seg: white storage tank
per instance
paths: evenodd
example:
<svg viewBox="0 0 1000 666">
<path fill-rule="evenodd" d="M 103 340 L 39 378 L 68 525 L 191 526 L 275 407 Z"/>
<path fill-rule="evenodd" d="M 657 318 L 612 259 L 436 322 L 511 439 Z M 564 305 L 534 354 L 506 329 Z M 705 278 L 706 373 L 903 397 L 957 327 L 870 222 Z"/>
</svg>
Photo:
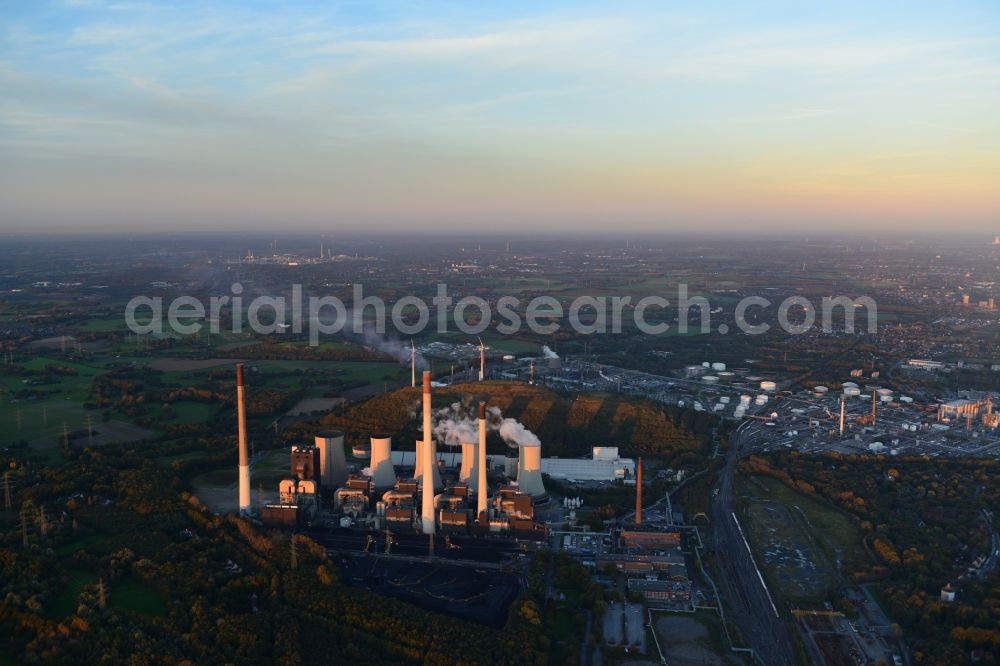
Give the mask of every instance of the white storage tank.
<svg viewBox="0 0 1000 666">
<path fill-rule="evenodd" d="M 776 391 L 776 382 L 769 380 L 764 380 L 760 382 L 760 389 L 766 391 Z"/>
<path fill-rule="evenodd" d="M 823 385 L 818 385 L 813 388 L 814 392 L 818 394 L 824 394 L 828 393 L 829 389 L 829 388 Z"/>
<path fill-rule="evenodd" d="M 722 396 L 719 398 L 719 402 L 723 404 L 729 404 L 731 399 L 727 396 Z"/>
<path fill-rule="evenodd" d="M 706 375 L 702 377 L 702 380 L 707 383 L 718 383 L 719 379 L 719 377 L 714 375 Z"/>
<path fill-rule="evenodd" d="M 717 371 L 722 371 L 726 370 L 726 364 L 721 362 L 715 362 L 711 364 L 712 370 Z"/>
<path fill-rule="evenodd" d="M 843 389 L 844 395 L 848 397 L 856 397 L 860 395 L 861 391 L 857 386 L 848 386 Z"/>
</svg>

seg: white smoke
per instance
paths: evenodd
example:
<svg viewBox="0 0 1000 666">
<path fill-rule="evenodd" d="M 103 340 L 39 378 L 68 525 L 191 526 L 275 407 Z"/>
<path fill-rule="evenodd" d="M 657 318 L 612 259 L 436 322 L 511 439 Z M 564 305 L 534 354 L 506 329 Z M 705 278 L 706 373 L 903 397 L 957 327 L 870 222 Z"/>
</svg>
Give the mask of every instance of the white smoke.
<svg viewBox="0 0 1000 666">
<path fill-rule="evenodd" d="M 400 364 L 409 365 L 411 354 L 411 343 L 407 344 L 402 341 L 388 338 L 378 333 L 374 326 L 369 326 L 364 328 L 363 336 L 364 344 L 396 359 Z M 429 369 L 429 364 L 421 354 L 417 352 L 414 359 L 414 364 L 417 370 Z"/>
<path fill-rule="evenodd" d="M 538 437 L 519 422 L 512 418 L 504 418 L 499 427 L 499 434 L 509 446 L 513 447 L 524 444 L 531 445 L 540 445 L 541 443 Z"/>
<path fill-rule="evenodd" d="M 454 402 L 447 407 L 435 410 L 433 414 L 433 436 L 439 442 L 449 446 L 458 446 L 462 443 L 473 443 L 478 441 L 478 420 L 477 409 L 473 403 Z M 515 448 L 521 444 L 540 445 L 540 439 L 516 419 L 503 417 L 502 412 L 498 406 L 488 406 L 486 424 L 488 433 L 498 433 L 508 446 Z"/>
<path fill-rule="evenodd" d="M 549 347 L 547 345 L 543 345 L 542 350 L 543 357 L 547 359 L 558 359 L 559 357 L 557 353 Z"/>
</svg>

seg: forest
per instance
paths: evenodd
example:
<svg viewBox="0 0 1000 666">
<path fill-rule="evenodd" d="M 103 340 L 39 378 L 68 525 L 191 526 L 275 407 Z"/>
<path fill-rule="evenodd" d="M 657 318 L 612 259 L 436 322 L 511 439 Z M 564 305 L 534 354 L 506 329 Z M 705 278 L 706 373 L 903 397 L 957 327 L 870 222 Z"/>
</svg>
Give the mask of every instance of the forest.
<svg viewBox="0 0 1000 666">
<path fill-rule="evenodd" d="M 978 557 L 991 555 L 992 543 L 991 517 L 1000 509 L 1000 465 L 996 461 L 836 455 L 808 456 L 788 452 L 750 457 L 741 463 L 743 473 L 771 475 L 802 493 L 828 501 L 854 517 L 862 531 L 864 545 L 870 557 L 869 565 L 851 573 L 854 582 L 872 585 L 892 619 L 901 625 L 917 664 L 969 664 L 974 653 L 981 663 L 995 663 L 1000 646 L 1000 571 L 986 567 L 969 571 Z M 940 591 L 948 583 L 956 589 L 956 600 L 950 604 L 941 600 Z"/>
</svg>

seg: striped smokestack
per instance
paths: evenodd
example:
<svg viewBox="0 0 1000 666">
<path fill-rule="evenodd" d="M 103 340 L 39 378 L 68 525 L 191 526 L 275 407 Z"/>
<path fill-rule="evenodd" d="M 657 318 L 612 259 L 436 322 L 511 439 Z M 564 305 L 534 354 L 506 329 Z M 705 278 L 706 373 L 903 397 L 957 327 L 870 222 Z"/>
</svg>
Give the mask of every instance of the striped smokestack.
<svg viewBox="0 0 1000 666">
<path fill-rule="evenodd" d="M 486 463 L 486 403 L 480 400 L 478 408 L 478 445 L 477 468 L 477 517 L 480 521 L 485 523 L 487 519 L 487 496 Z"/>
<path fill-rule="evenodd" d="M 636 525 L 641 525 L 642 521 L 642 459 L 640 456 L 637 461 L 636 475 L 636 496 L 635 519 Z"/>
<path fill-rule="evenodd" d="M 250 512 L 250 478 L 246 424 L 244 384 L 244 364 L 236 364 L 237 399 L 238 437 L 238 472 L 239 494 L 239 513 L 244 516 Z"/>
<path fill-rule="evenodd" d="M 423 454 L 422 497 L 422 509 L 421 514 L 422 530 L 423 534 L 434 534 L 435 528 L 434 487 L 432 470 L 436 465 L 436 457 L 433 444 L 432 433 L 431 404 L 431 376 L 429 371 L 423 371 L 423 444 L 421 453 Z"/>
</svg>

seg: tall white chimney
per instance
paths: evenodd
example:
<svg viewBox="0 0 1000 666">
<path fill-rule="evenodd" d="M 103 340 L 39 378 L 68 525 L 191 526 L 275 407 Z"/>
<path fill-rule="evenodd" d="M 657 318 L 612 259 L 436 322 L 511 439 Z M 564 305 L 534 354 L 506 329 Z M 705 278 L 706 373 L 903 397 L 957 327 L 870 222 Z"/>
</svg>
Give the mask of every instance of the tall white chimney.
<svg viewBox="0 0 1000 666">
<path fill-rule="evenodd" d="M 392 438 L 388 435 L 372 435 L 370 441 L 370 460 L 369 467 L 372 473 L 372 482 L 376 489 L 381 490 L 393 487 L 397 481 L 392 460 L 391 446 Z"/>
<path fill-rule="evenodd" d="M 421 453 L 423 457 L 422 508 L 421 514 L 422 530 L 423 534 L 433 534 L 435 530 L 434 488 L 433 473 L 427 472 L 436 468 L 436 457 L 433 444 L 432 433 L 431 404 L 431 376 L 429 371 L 423 371 L 423 445 Z"/>
<path fill-rule="evenodd" d="M 519 448 L 519 454 L 517 478 L 518 487 L 521 492 L 529 494 L 533 497 L 540 497 L 546 495 L 541 476 L 541 445 L 532 443 L 520 443 Z"/>
<path fill-rule="evenodd" d="M 411 340 L 411 387 L 416 387 L 415 378 L 415 346 L 412 339 Z"/>
<path fill-rule="evenodd" d="M 238 443 L 238 474 L 239 496 L 239 514 L 244 515 L 249 514 L 251 509 L 250 496 L 250 476 L 246 424 L 244 385 L 244 364 L 236 364 L 237 395 Z"/>
<path fill-rule="evenodd" d="M 320 478 L 323 486 L 329 489 L 343 485 L 347 481 L 348 473 L 344 445 L 345 437 L 344 433 L 332 431 L 322 431 L 315 434 L 315 445 L 319 451 L 320 457 Z"/>
<path fill-rule="evenodd" d="M 477 473 L 477 518 L 481 520 L 485 519 L 487 508 L 486 452 L 486 422 L 485 411 L 486 403 L 480 400 L 478 413 L 479 421 L 478 442 Z"/>
</svg>

